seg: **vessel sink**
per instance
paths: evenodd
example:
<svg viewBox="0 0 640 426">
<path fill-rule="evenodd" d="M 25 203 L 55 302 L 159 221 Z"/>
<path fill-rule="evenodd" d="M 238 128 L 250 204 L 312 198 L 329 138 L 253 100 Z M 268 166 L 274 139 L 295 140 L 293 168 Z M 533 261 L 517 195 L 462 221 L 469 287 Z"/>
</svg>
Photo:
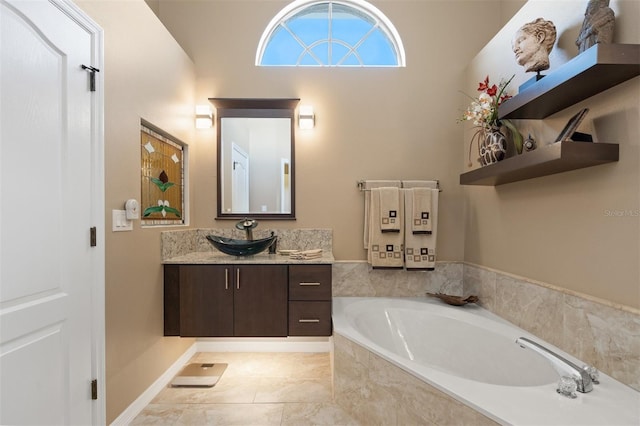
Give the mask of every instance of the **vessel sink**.
<svg viewBox="0 0 640 426">
<path fill-rule="evenodd" d="M 277 237 L 276 235 L 261 239 L 253 240 L 244 240 L 234 239 L 213 235 L 207 235 L 206 237 L 213 246 L 220 251 L 226 254 L 236 256 L 248 256 L 257 254 L 265 250 L 273 244 Z"/>
</svg>

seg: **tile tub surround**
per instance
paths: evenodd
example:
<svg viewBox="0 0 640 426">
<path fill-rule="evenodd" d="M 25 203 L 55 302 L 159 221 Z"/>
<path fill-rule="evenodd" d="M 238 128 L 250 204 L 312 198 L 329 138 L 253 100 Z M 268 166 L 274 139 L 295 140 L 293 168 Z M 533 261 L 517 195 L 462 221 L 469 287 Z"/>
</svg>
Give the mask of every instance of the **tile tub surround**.
<svg viewBox="0 0 640 426">
<path fill-rule="evenodd" d="M 640 391 L 640 312 L 632 308 L 615 305 L 549 285 L 476 265 L 465 264 L 463 271 L 464 293 L 479 295 L 479 304 L 490 311 L 549 342 L 586 363 L 590 364 L 612 377 Z"/>
<path fill-rule="evenodd" d="M 205 237 L 212 234 L 228 238 L 246 239 L 245 232 L 233 228 L 196 228 L 187 230 L 169 231 L 161 232 L 161 260 L 165 260 L 195 252 L 218 252 Z M 254 239 L 267 238 L 273 231 L 278 237 L 277 245 L 278 249 L 305 250 L 321 248 L 323 252 L 332 253 L 332 230 L 315 228 L 311 229 L 271 229 L 259 227 L 253 230 Z"/>
<path fill-rule="evenodd" d="M 450 397 L 441 391 L 429 385 L 357 344 L 334 332 L 334 393 L 336 403 L 361 424 L 407 425 L 411 424 L 432 425 L 497 425 L 494 421 Z"/>
<path fill-rule="evenodd" d="M 336 261 L 333 265 L 333 296 L 378 297 L 409 297 L 424 296 L 426 292 L 440 292 L 457 295 L 477 295 L 481 306 L 567 352 L 618 380 L 640 391 L 640 312 L 629 307 L 617 306 L 560 288 L 487 268 L 461 262 L 438 262 L 434 271 L 374 270 L 365 261 Z"/>
<path fill-rule="evenodd" d="M 374 269 L 365 261 L 335 261 L 333 265 L 332 284 L 334 297 L 346 296 L 359 297 L 414 297 L 425 296 L 426 292 L 436 293 L 441 292 L 454 295 L 462 295 L 463 264 L 459 262 L 437 262 L 434 271 L 410 271 L 402 270 Z"/>
</svg>

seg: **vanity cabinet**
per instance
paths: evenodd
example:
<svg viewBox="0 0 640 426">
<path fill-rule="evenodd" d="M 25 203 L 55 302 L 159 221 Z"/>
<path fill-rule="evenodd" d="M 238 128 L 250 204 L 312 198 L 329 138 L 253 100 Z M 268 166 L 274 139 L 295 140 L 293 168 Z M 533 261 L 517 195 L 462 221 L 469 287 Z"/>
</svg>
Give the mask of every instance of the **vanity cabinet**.
<svg viewBox="0 0 640 426">
<path fill-rule="evenodd" d="M 287 266 L 279 265 L 165 265 L 165 335 L 170 336 L 195 337 L 225 337 L 229 336 L 278 337 L 287 335 L 288 273 Z"/>
<path fill-rule="evenodd" d="M 330 264 L 279 265 L 269 264 L 165 264 L 164 269 L 164 335 L 188 337 L 273 337 L 296 336 L 330 336 L 332 331 L 331 318 L 331 280 L 332 268 Z"/>
<path fill-rule="evenodd" d="M 332 269 L 331 265 L 289 265 L 289 336 L 329 336 L 332 332 L 331 314 L 332 306 Z"/>
</svg>

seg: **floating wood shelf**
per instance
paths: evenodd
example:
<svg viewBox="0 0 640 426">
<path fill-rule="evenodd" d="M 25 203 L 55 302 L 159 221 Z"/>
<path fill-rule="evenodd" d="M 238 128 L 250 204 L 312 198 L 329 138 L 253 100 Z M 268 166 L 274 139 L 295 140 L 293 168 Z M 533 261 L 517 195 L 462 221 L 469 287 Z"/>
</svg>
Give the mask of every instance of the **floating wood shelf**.
<svg viewBox="0 0 640 426">
<path fill-rule="evenodd" d="M 460 185 L 474 185 L 495 186 L 593 166 L 618 161 L 619 153 L 619 144 L 581 142 L 565 141 L 542 147 L 530 152 L 508 158 L 500 162 L 467 172 L 460 175 Z"/>
<path fill-rule="evenodd" d="M 634 44 L 596 44 L 536 82 L 532 84 L 510 99 L 499 107 L 499 117 L 509 119 L 542 119 L 583 100 L 632 78 L 640 75 L 640 45 Z"/>
<path fill-rule="evenodd" d="M 542 119 L 581 101 L 630 79 L 640 75 L 640 44 L 596 44 L 538 81 L 527 87 L 499 107 L 499 117 L 509 119 Z M 460 175 L 460 184 L 494 186 L 578 169 L 618 161 L 619 155 L 618 144 L 565 141 L 542 147 L 482 168 L 473 170 Z"/>
</svg>

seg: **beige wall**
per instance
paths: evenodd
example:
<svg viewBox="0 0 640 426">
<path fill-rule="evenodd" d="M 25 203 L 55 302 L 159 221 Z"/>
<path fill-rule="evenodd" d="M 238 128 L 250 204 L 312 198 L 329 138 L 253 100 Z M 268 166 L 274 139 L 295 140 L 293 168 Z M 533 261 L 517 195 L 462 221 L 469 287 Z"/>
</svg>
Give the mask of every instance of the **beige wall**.
<svg viewBox="0 0 640 426">
<path fill-rule="evenodd" d="M 136 221 L 132 232 L 111 233 L 111 209 L 121 209 L 128 198 L 140 199 L 140 146 L 139 133 L 140 117 L 147 120 L 187 143 L 193 140 L 194 68 L 192 63 L 143 1 L 100 1 L 77 1 L 77 4 L 105 30 L 105 65 L 97 77 L 105 79 L 105 112 L 106 238 L 106 356 L 107 420 L 111 422 L 166 370 L 192 344 L 192 339 L 163 338 L 163 292 L 159 229 L 140 229 L 140 222 Z"/>
<path fill-rule="evenodd" d="M 372 1 L 394 23 L 402 38 L 406 50 L 407 68 L 263 68 L 254 66 L 257 44 L 268 22 L 288 1 L 163 1 L 159 8 L 159 16 L 197 65 L 197 102 L 206 102 L 208 97 L 300 97 L 301 103 L 312 104 L 316 112 L 316 128 L 311 132 L 298 132 L 296 142 L 296 222 L 261 223 L 260 227 L 326 227 L 334 230 L 334 256 L 340 260 L 357 260 L 367 258 L 362 246 L 363 196 L 355 187 L 359 179 L 440 179 L 443 189 L 440 203 L 439 260 L 461 260 L 463 256 L 463 204 L 462 189 L 458 184 L 462 151 L 462 126 L 455 123 L 459 112 L 464 68 L 481 47 L 495 34 L 501 25 L 500 1 Z M 201 142 L 193 171 L 196 198 L 193 225 L 206 227 L 233 227 L 233 222 L 216 221 L 215 129 L 197 133 Z"/>
<path fill-rule="evenodd" d="M 639 116 L 640 77 L 636 78 L 557 113 L 542 121 L 522 120 L 518 122 L 524 135 L 530 131 L 541 145 L 552 142 L 567 120 L 581 108 L 587 107 L 591 110 L 579 130 L 593 134 L 597 141 L 620 143 L 620 162 L 496 187 L 465 187 L 465 260 L 477 264 L 552 284 L 563 288 L 635 308 L 640 307 L 640 156 L 638 148 L 640 143 Z M 554 1 L 530 0 L 469 65 L 466 91 L 473 93 L 479 81 L 488 74 L 495 80 L 515 74 L 513 89 L 532 76 L 516 64 L 510 48 L 510 39 L 520 26 L 538 17 L 554 21 L 558 31 L 558 42 L 551 56 L 551 72 L 579 53 L 574 43 L 581 25 L 587 1 Z M 637 19 L 640 14 L 640 3 L 634 0 L 611 0 L 611 6 L 616 14 L 615 43 L 640 43 Z M 466 150 L 471 136 L 468 131 L 465 138 Z"/>
</svg>

